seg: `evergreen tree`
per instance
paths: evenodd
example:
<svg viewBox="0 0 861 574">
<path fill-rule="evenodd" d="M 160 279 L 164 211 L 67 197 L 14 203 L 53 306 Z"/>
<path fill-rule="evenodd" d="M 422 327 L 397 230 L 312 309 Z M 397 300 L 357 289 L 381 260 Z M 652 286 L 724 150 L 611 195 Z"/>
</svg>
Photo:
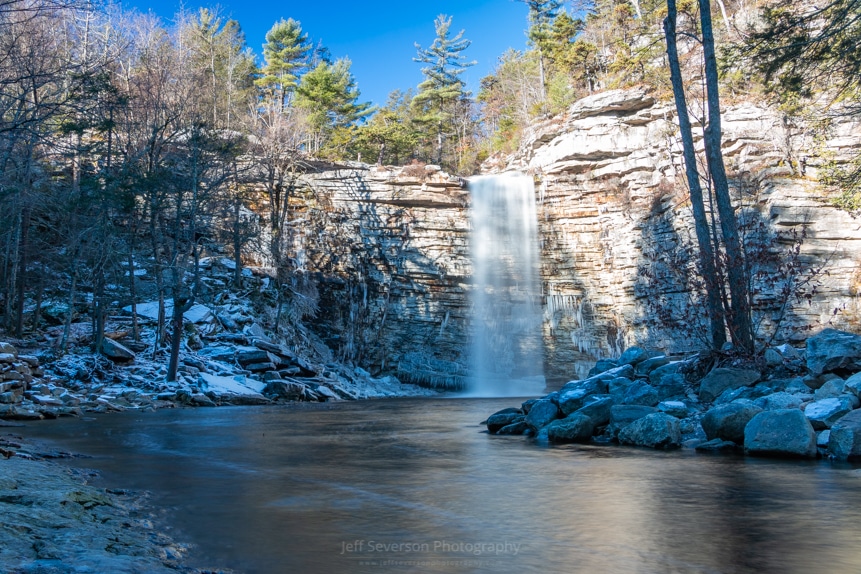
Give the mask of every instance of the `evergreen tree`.
<svg viewBox="0 0 861 574">
<path fill-rule="evenodd" d="M 306 150 L 314 154 L 320 152 L 326 144 L 334 144 L 333 138 L 336 134 L 340 136 L 340 148 L 349 140 L 346 133 L 355 123 L 373 112 L 370 103 L 358 103 L 360 93 L 350 70 L 351 62 L 347 57 L 330 64 L 323 61 L 314 69 L 304 75 L 296 91 L 296 107 L 304 111 L 310 128 L 310 139 Z"/>
<path fill-rule="evenodd" d="M 258 85 L 269 90 L 283 108 L 287 107 L 292 93 L 298 83 L 300 73 L 308 65 L 308 58 L 311 51 L 311 45 L 307 34 L 303 32 L 300 23 L 291 18 L 287 20 L 281 19 L 267 32 L 263 52 L 265 64 L 262 71 L 264 75 L 257 80 Z"/>
<path fill-rule="evenodd" d="M 542 98 L 546 97 L 545 53 L 552 48 L 554 41 L 552 32 L 554 23 L 563 4 L 562 0 L 520 0 L 528 5 L 530 27 L 527 32 L 528 40 L 538 49 L 540 83 Z"/>
<path fill-rule="evenodd" d="M 396 165 L 400 165 L 414 150 L 419 141 L 419 136 L 414 123 L 410 104 L 415 94 L 410 90 L 404 92 L 397 90 L 390 94 L 386 106 L 375 113 L 371 119 L 358 129 L 356 140 L 353 147 L 367 158 L 374 158 L 379 165 L 386 163 Z"/>
<path fill-rule="evenodd" d="M 467 67 L 473 66 L 476 62 L 466 60 L 462 53 L 471 45 L 471 41 L 463 38 L 464 30 L 451 37 L 450 30 L 452 20 L 451 16 L 439 15 L 435 21 L 436 38 L 429 48 L 423 48 L 417 43 L 415 44 L 418 54 L 413 60 L 427 65 L 421 69 L 426 79 L 418 85 L 418 92 L 412 103 L 419 111 L 418 121 L 433 128 L 436 135 L 436 163 L 442 164 L 445 137 L 454 131 L 452 124 L 454 108 L 460 100 L 466 96 L 465 83 L 460 77 Z"/>
</svg>

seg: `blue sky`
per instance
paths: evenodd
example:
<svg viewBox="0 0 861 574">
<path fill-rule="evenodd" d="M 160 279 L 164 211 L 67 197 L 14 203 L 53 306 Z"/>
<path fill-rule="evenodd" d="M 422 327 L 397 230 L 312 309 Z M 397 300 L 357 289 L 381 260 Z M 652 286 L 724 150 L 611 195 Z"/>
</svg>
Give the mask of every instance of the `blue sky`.
<svg viewBox="0 0 861 574">
<path fill-rule="evenodd" d="M 463 54 L 470 60 L 476 60 L 477 64 L 466 71 L 463 76 L 472 92 L 477 92 L 480 79 L 491 72 L 498 57 L 508 48 L 523 50 L 526 44 L 527 5 L 515 0 L 442 0 L 431 2 L 408 0 L 304 0 L 300 2 L 274 2 L 270 0 L 224 0 L 209 2 L 198 0 L 183 0 L 184 9 L 195 11 L 200 7 L 220 6 L 224 14 L 238 20 L 246 34 L 248 44 L 259 56 L 266 32 L 282 17 L 298 20 L 314 42 L 321 40 L 335 58 L 347 56 L 352 60 L 352 70 L 361 92 L 361 100 L 383 105 L 391 90 L 415 87 L 421 80 L 420 64 L 411 60 L 416 54 L 415 41 L 427 48 L 435 37 L 434 20 L 439 13 L 453 16 L 452 32 L 465 29 L 465 37 L 473 43 Z M 180 7 L 180 0 L 121 0 L 124 6 L 146 12 L 151 11 L 169 21 Z"/>
</svg>

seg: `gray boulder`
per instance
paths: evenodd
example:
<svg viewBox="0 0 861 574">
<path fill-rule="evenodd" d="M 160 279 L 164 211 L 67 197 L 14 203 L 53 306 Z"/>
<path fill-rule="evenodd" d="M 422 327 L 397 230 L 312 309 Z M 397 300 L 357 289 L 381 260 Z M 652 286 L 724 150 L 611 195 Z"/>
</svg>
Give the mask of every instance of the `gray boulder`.
<svg viewBox="0 0 861 574">
<path fill-rule="evenodd" d="M 495 434 L 500 435 L 521 435 L 525 433 L 529 428 L 524 419 L 520 421 L 507 425 L 499 429 Z"/>
<path fill-rule="evenodd" d="M 689 412 L 687 405 L 681 401 L 662 401 L 657 406 L 658 411 L 663 412 L 680 419 L 687 417 Z"/>
<path fill-rule="evenodd" d="M 804 413 L 812 426 L 816 430 L 823 430 L 831 427 L 846 414 L 853 410 L 853 404 L 849 397 L 833 397 L 812 402 L 806 406 Z"/>
<path fill-rule="evenodd" d="M 659 383 L 661 379 L 665 376 L 679 373 L 680 368 L 685 365 L 685 361 L 677 361 L 673 362 L 668 362 L 660 366 L 649 372 L 648 377 L 650 383 L 655 384 Z M 646 362 L 640 364 L 645 364 Z"/>
<path fill-rule="evenodd" d="M 846 379 L 845 382 L 844 387 L 846 391 L 850 392 L 856 396 L 861 396 L 861 372 L 859 372 Z"/>
<path fill-rule="evenodd" d="M 101 353 L 114 362 L 129 362 L 134 360 L 136 356 L 135 353 L 120 343 L 107 337 L 104 337 L 101 345 Z"/>
<path fill-rule="evenodd" d="M 761 412 L 752 418 L 745 428 L 744 437 L 744 446 L 747 453 L 752 455 L 786 457 L 814 458 L 817 454 L 815 431 L 802 411 L 795 409 L 780 409 Z"/>
<path fill-rule="evenodd" d="M 800 409 L 802 402 L 801 398 L 797 395 L 781 391 L 782 392 L 773 393 L 757 399 L 753 402 L 763 410 L 790 409 Z"/>
<path fill-rule="evenodd" d="M 816 375 L 841 369 L 856 371 L 861 370 L 861 336 L 848 332 L 831 329 L 825 329 L 819 333 L 807 339 L 807 366 L 812 375 Z"/>
<path fill-rule="evenodd" d="M 565 416 L 574 412 L 581 408 L 585 405 L 588 398 L 593 395 L 606 394 L 607 390 L 607 381 L 597 377 L 593 377 L 582 381 L 572 381 L 563 386 L 558 393 L 558 397 L 556 401 L 560 409 Z"/>
<path fill-rule="evenodd" d="M 511 408 L 497 412 L 488 417 L 486 424 L 489 432 L 494 433 L 506 426 L 522 421 L 526 418 L 519 409 Z"/>
<path fill-rule="evenodd" d="M 636 375 L 650 375 L 655 369 L 669 364 L 670 359 L 663 355 L 656 355 L 656 356 L 646 359 L 636 365 Z"/>
<path fill-rule="evenodd" d="M 708 440 L 719 439 L 740 444 L 744 442 L 745 427 L 753 417 L 762 412 L 761 408 L 751 404 L 737 403 L 731 403 L 718 406 L 708 411 L 702 419 L 701 424 Z"/>
<path fill-rule="evenodd" d="M 770 348 L 765 351 L 763 358 L 768 366 L 773 367 L 779 366 L 783 364 L 783 356 L 775 349 Z"/>
<path fill-rule="evenodd" d="M 684 376 L 678 373 L 664 375 L 659 381 L 651 383 L 661 401 L 674 397 L 686 395 L 686 382 Z"/>
<path fill-rule="evenodd" d="M 611 414 L 610 423 L 625 426 L 641 418 L 657 412 L 654 407 L 638 405 L 613 405 L 610 410 Z"/>
<path fill-rule="evenodd" d="M 845 381 L 840 378 L 834 378 L 827 381 L 819 388 L 814 391 L 814 399 L 818 401 L 824 399 L 837 397 L 844 393 L 845 389 Z"/>
<path fill-rule="evenodd" d="M 592 395 L 587 400 L 583 407 L 577 410 L 574 414 L 579 414 L 587 416 L 590 418 L 594 426 L 603 426 L 609 423 L 611 415 L 611 408 L 615 403 L 614 399 L 609 395 Z M 574 415 L 572 413 L 568 418 Z"/>
<path fill-rule="evenodd" d="M 722 393 L 728 389 L 736 389 L 742 387 L 748 387 L 754 384 L 761 376 L 760 372 L 746 369 L 730 368 L 716 368 L 703 378 L 700 384 L 699 399 L 705 402 L 712 402 Z"/>
<path fill-rule="evenodd" d="M 634 346 L 627 349 L 623 352 L 617 361 L 618 365 L 629 365 L 636 366 L 646 360 L 659 356 L 664 356 L 659 351 L 649 350 Z"/>
<path fill-rule="evenodd" d="M 548 440 L 552 442 L 588 442 L 592 435 L 594 427 L 592 419 L 585 415 L 578 413 L 574 413 L 565 418 L 552 421 L 546 428 L 548 435 Z"/>
<path fill-rule="evenodd" d="M 618 436 L 620 443 L 655 448 L 673 448 L 681 445 L 681 433 L 678 419 L 667 414 L 658 412 L 646 416 L 631 423 L 622 429 Z"/>
<path fill-rule="evenodd" d="M 614 398 L 615 402 L 620 403 L 624 400 L 625 393 L 630 386 L 633 385 L 633 381 L 624 377 L 618 377 L 609 381 L 607 390 L 610 395 Z"/>
<path fill-rule="evenodd" d="M 657 392 L 654 387 L 644 382 L 637 381 L 628 388 L 623 399 L 623 404 L 636 405 L 642 405 L 652 407 L 658 404 L 660 400 Z"/>
<path fill-rule="evenodd" d="M 760 384 L 750 387 L 742 387 L 734 389 L 728 389 L 722 392 L 714 401 L 714 405 L 724 404 L 740 400 L 748 400 L 753 401 L 762 397 L 774 393 L 770 387 Z"/>
<path fill-rule="evenodd" d="M 856 410 L 847 414 L 832 425 L 830 432 L 828 446 L 828 454 L 839 460 L 852 460 L 861 458 L 861 410 Z"/>
<path fill-rule="evenodd" d="M 594 367 L 588 372 L 589 376 L 591 376 L 603 373 L 619 366 L 616 360 L 608 359 L 599 359 L 596 363 Z"/>
<path fill-rule="evenodd" d="M 732 441 L 723 440 L 719 438 L 715 438 L 706 442 L 700 443 L 694 449 L 700 452 L 714 453 L 719 452 L 721 453 L 726 452 L 731 452 L 736 451 L 739 447 L 739 445 Z"/>
<path fill-rule="evenodd" d="M 559 407 L 551 401 L 546 399 L 540 399 L 533 404 L 525 418 L 525 422 L 532 430 L 537 431 L 544 427 L 560 416 L 560 412 Z"/>
</svg>

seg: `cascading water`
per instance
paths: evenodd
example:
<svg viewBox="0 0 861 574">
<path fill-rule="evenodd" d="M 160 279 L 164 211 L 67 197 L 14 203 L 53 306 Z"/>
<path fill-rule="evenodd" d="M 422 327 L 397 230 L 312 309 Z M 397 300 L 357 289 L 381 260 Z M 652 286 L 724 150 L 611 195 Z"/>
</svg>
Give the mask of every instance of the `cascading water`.
<svg viewBox="0 0 861 574">
<path fill-rule="evenodd" d="M 469 394 L 473 396 L 525 396 L 539 394 L 544 390 L 543 364 L 542 319 L 539 282 L 539 256 L 534 182 L 530 176 L 508 174 L 471 178 L 469 185 L 471 200 L 470 221 L 471 225 L 470 246 L 473 268 L 473 277 L 471 293 L 472 317 L 471 372 Z"/>
</svg>

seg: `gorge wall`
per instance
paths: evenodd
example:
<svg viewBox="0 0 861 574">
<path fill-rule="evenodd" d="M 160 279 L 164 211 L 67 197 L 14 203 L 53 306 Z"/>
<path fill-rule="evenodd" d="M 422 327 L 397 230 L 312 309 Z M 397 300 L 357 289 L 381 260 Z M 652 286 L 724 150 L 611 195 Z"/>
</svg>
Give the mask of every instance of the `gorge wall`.
<svg viewBox="0 0 861 574">
<path fill-rule="evenodd" d="M 541 246 L 546 377 L 551 381 L 564 381 L 576 376 L 576 366 L 596 357 L 617 355 L 627 345 L 642 344 L 677 353 L 701 346 L 699 304 L 691 299 L 687 286 L 695 278 L 680 246 L 691 243 L 693 230 L 673 107 L 637 89 L 601 93 L 577 102 L 566 114 L 534 125 L 515 154 L 487 163 L 487 172 L 521 171 L 535 176 Z M 312 201 L 305 201 L 306 219 L 340 237 L 337 245 L 321 241 L 308 224 L 297 247 L 307 254 L 304 266 L 321 277 L 321 317 L 327 328 L 341 337 L 332 344 L 373 368 L 393 368 L 406 356 L 451 361 L 436 368 L 445 372 L 464 360 L 469 324 L 468 195 L 461 180 L 441 173 L 431 166 L 387 169 L 355 164 L 305 177 Z M 861 221 L 831 205 L 832 195 L 817 182 L 822 166 L 845 162 L 861 147 L 861 124 L 836 117 L 825 130 L 790 123 L 778 111 L 747 102 L 725 107 L 723 149 L 744 233 L 764 246 L 757 257 L 756 318 L 760 336 L 792 341 L 827 326 L 857 330 L 861 250 Z M 787 280 L 803 283 L 812 267 L 825 269 L 800 290 L 807 296 L 797 299 L 780 295 Z M 683 319 L 674 325 L 665 320 L 667 312 Z M 801 241 L 797 258 L 790 255 L 797 240 Z M 775 273 L 777 266 L 795 268 Z"/>
</svg>

